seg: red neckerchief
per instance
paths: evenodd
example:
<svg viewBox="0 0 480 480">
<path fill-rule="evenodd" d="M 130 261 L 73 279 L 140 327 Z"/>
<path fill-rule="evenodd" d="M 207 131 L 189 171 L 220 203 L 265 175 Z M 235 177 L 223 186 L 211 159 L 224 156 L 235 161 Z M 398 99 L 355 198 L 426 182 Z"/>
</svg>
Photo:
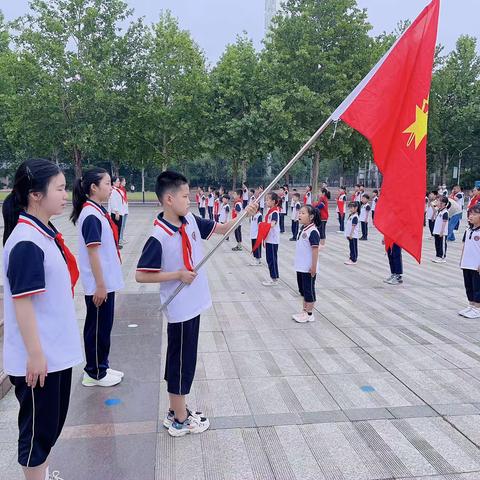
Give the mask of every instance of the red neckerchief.
<svg viewBox="0 0 480 480">
<path fill-rule="evenodd" d="M 219 199 L 215 199 L 214 202 L 214 215 L 218 215 L 219 211 L 219 208 L 220 204 Z"/>
<path fill-rule="evenodd" d="M 63 236 L 58 232 L 54 231 L 55 235 L 55 238 L 52 237 L 38 227 L 27 219 L 23 218 L 19 218 L 18 223 L 22 223 L 30 226 L 35 228 L 46 236 L 50 238 L 55 241 L 60 250 L 63 257 L 67 265 L 71 281 L 72 296 L 74 296 L 74 289 L 77 282 L 79 278 L 79 272 L 76 260 L 74 256 L 66 245 L 64 241 Z"/>
<path fill-rule="evenodd" d="M 119 234 L 117 225 L 116 225 L 108 212 L 105 212 L 95 204 L 87 200 L 82 207 L 82 209 L 90 206 L 95 209 L 105 217 L 109 223 L 110 227 L 111 227 L 118 256 L 121 263 L 122 261 L 120 252 L 119 247 Z"/>
<path fill-rule="evenodd" d="M 278 212 L 279 212 L 279 207 L 277 206 L 270 208 L 265 217 L 265 222 L 270 223 L 270 219 L 269 218 L 273 213 Z"/>
<path fill-rule="evenodd" d="M 241 205 L 239 206 L 243 207 L 243 203 L 242 200 L 238 200 L 234 203 L 234 207 L 232 211 L 232 219 L 235 219 L 237 216 L 236 205 Z"/>
<path fill-rule="evenodd" d="M 183 223 L 178 230 L 181 236 L 182 242 L 182 249 L 184 265 L 187 270 L 192 271 L 194 270 L 193 264 L 192 253 L 192 248 L 190 240 L 186 231 L 186 225 L 187 224 Z"/>
<path fill-rule="evenodd" d="M 127 191 L 125 187 L 123 186 L 121 186 L 119 187 L 124 197 L 125 201 L 125 203 L 128 203 Z"/>
<path fill-rule="evenodd" d="M 198 193 L 196 193 L 196 202 L 198 206 L 200 202 L 200 197 Z"/>
</svg>

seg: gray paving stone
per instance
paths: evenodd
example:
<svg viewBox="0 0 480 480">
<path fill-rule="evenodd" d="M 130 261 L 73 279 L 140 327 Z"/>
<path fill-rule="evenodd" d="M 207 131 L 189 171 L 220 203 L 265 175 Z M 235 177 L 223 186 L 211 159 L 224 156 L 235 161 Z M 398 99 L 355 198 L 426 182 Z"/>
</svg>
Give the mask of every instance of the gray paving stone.
<svg viewBox="0 0 480 480">
<path fill-rule="evenodd" d="M 416 406 L 390 407 L 388 409 L 391 414 L 396 418 L 405 418 L 428 417 L 435 417 L 439 414 L 433 410 L 430 406 L 426 405 L 418 405 Z"/>
<path fill-rule="evenodd" d="M 240 416 L 235 416 L 213 417 L 209 417 L 210 423 L 210 429 L 221 429 L 244 428 L 250 428 L 256 426 L 255 421 L 253 416 L 249 415 L 244 415 Z"/>
<path fill-rule="evenodd" d="M 377 419 L 387 419 L 394 418 L 392 414 L 385 408 L 362 408 L 358 409 L 347 409 L 342 412 L 352 421 L 376 420 Z"/>
<path fill-rule="evenodd" d="M 480 410 L 477 405 L 469 404 L 454 404 L 448 405 L 442 404 L 440 405 L 432 405 L 432 408 L 437 411 L 440 415 L 447 416 L 479 415 L 480 414 Z"/>
<path fill-rule="evenodd" d="M 326 411 L 322 412 L 300 412 L 299 414 L 303 424 L 331 423 L 349 421 L 349 420 L 343 411 Z"/>
<path fill-rule="evenodd" d="M 297 425 L 303 423 L 299 413 L 277 414 L 273 414 L 266 414 L 254 415 L 255 426 L 260 427 L 279 426 L 286 425 Z"/>
</svg>

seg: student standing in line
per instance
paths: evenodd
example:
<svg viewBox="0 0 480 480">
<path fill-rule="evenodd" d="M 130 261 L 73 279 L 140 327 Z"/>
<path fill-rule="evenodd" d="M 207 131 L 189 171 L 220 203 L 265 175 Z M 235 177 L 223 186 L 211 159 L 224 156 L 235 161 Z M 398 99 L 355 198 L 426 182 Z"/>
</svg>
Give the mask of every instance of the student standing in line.
<svg viewBox="0 0 480 480">
<path fill-rule="evenodd" d="M 49 455 L 62 431 L 68 410 L 71 386 L 72 368 L 83 361 L 81 346 L 73 298 L 73 290 L 78 277 L 78 270 L 75 259 L 64 243 L 63 238 L 50 221 L 51 217 L 62 213 L 67 203 L 65 176 L 56 164 L 44 159 L 31 159 L 22 163 L 16 171 L 12 191 L 4 201 L 2 209 L 4 224 L 3 244 L 4 294 L 4 370 L 8 374 L 20 406 L 18 418 L 19 435 L 18 442 L 18 461 L 27 480 L 42 480 L 51 478 L 49 470 Z"/>
<path fill-rule="evenodd" d="M 75 182 L 73 193 L 73 210 L 70 218 L 78 230 L 78 244 L 81 278 L 85 293 L 86 315 L 84 330 L 84 340 L 86 359 L 82 384 L 86 387 L 108 387 L 120 383 L 123 377 L 123 372 L 111 369 L 109 363 L 109 357 L 115 305 L 115 293 L 124 287 L 120 256 L 118 249 L 118 229 L 102 204 L 106 203 L 112 191 L 111 180 L 107 171 L 101 168 L 92 168 L 84 172 L 83 177 Z"/>
<path fill-rule="evenodd" d="M 207 277 L 205 268 L 194 270 L 204 257 L 202 239 L 209 239 L 214 233 L 225 234 L 232 225 L 233 221 L 223 224 L 203 219 L 189 212 L 189 188 L 187 179 L 181 174 L 167 170 L 158 176 L 155 189 L 159 201 L 164 209 L 156 218 L 152 232 L 144 247 L 137 266 L 136 280 L 140 283 L 160 283 L 160 301 L 164 304 L 181 282 L 187 284 L 168 305 L 164 311 L 168 321 L 165 377 L 170 405 L 163 422 L 171 436 L 176 437 L 203 432 L 209 428 L 210 422 L 203 413 L 187 407 L 186 398 L 190 391 L 195 376 L 200 320 L 200 315 L 212 305 Z M 247 206 L 247 215 L 252 215 L 256 208 L 256 203 Z"/>
<path fill-rule="evenodd" d="M 431 261 L 435 263 L 446 263 L 447 242 L 448 224 L 449 216 L 447 206 L 449 201 L 447 197 L 443 196 L 438 199 L 438 212 L 436 216 L 433 233 L 435 238 L 436 257 Z"/>
<path fill-rule="evenodd" d="M 358 213 L 359 207 L 359 202 L 351 202 L 348 204 L 349 214 L 346 222 L 345 229 L 345 236 L 349 242 L 349 259 L 343 263 L 347 265 L 356 265 L 358 258 L 358 249 L 359 227 L 359 217 Z"/>
<path fill-rule="evenodd" d="M 295 267 L 299 292 L 303 299 L 303 307 L 301 313 L 292 315 L 292 318 L 298 323 L 314 322 L 315 317 L 313 312 L 316 300 L 315 287 L 315 283 L 318 266 L 318 258 L 320 239 L 319 229 L 321 224 L 320 213 L 317 208 L 310 206 L 303 206 L 299 213 L 299 220 L 301 227 L 297 237 L 295 255 Z"/>
<path fill-rule="evenodd" d="M 108 205 L 107 209 L 111 217 L 117 228 L 117 232 L 121 232 L 123 222 L 124 202 L 123 196 L 120 190 L 120 179 L 117 177 L 114 181 L 110 197 L 108 199 Z M 119 249 L 124 248 L 119 242 Z"/>
<path fill-rule="evenodd" d="M 125 177 L 120 177 L 120 185 L 119 190 L 122 195 L 123 199 L 122 224 L 119 237 L 119 244 L 124 245 L 128 241 L 124 238 L 124 234 L 126 227 L 127 220 L 129 212 L 128 197 L 126 186 L 126 181 Z"/>
<path fill-rule="evenodd" d="M 463 272 L 464 282 L 466 294 L 469 304 L 467 308 L 460 311 L 459 315 L 463 316 L 470 319 L 475 319 L 480 318 L 480 203 L 478 203 L 470 209 L 468 218 L 469 224 L 463 238 L 463 245 L 460 263 L 460 267 Z"/>
</svg>

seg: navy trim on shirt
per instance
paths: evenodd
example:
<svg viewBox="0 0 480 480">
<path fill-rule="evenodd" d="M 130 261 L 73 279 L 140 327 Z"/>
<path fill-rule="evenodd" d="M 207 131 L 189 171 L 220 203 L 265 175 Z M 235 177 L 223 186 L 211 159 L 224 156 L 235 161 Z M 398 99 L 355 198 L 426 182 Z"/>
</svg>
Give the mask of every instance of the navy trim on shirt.
<svg viewBox="0 0 480 480">
<path fill-rule="evenodd" d="M 6 274 L 10 284 L 10 288 L 13 299 L 44 292 L 46 287 L 45 282 L 44 251 L 31 241 L 20 241 L 12 249 L 9 255 L 9 262 Z"/>
<path fill-rule="evenodd" d="M 315 246 L 319 246 L 320 242 L 320 236 L 318 231 L 314 230 L 310 233 L 309 240 L 310 244 L 312 247 Z"/>
<path fill-rule="evenodd" d="M 89 214 L 84 220 L 82 226 L 82 235 L 85 242 L 86 246 L 101 245 L 102 226 L 99 218 L 93 214 Z"/>
<path fill-rule="evenodd" d="M 161 243 L 157 238 L 153 237 L 149 237 L 142 251 L 142 253 L 137 265 L 137 270 L 142 271 L 160 271 L 162 264 L 162 247 Z"/>
</svg>

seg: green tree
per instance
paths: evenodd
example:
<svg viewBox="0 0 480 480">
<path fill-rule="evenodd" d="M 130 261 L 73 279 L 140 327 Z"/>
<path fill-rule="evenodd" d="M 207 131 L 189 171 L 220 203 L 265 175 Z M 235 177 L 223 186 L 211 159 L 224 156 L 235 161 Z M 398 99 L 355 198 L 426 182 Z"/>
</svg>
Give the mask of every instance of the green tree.
<svg viewBox="0 0 480 480">
<path fill-rule="evenodd" d="M 233 189 L 236 189 L 237 181 L 246 182 L 248 164 L 261 155 L 265 137 L 263 120 L 260 109 L 262 88 L 258 60 L 258 55 L 251 41 L 245 36 L 239 36 L 235 44 L 228 45 L 216 66 L 211 73 L 211 99 L 212 111 L 210 135 L 210 146 L 214 153 L 230 162 Z"/>
<path fill-rule="evenodd" d="M 456 49 L 444 58 L 437 58 L 437 69 L 433 75 L 429 109 L 429 167 L 431 171 L 440 173 L 440 181 L 445 184 L 451 179 L 450 172 L 458 160 L 459 155 L 462 150 L 471 145 L 468 149 L 468 156 L 475 158 L 480 158 L 480 59 L 476 51 L 477 42 L 475 38 L 467 36 L 462 36 L 457 40 Z"/>
<path fill-rule="evenodd" d="M 193 40 L 188 32 L 180 29 L 177 20 L 167 11 L 161 15 L 160 19 L 147 34 L 146 39 L 147 44 L 146 65 L 148 69 L 140 82 L 132 111 L 132 128 L 143 144 L 142 155 L 146 161 L 153 161 L 163 169 L 172 164 L 184 170 L 187 162 L 200 155 L 203 149 L 203 142 L 205 131 L 205 123 L 208 117 L 208 77 L 203 53 Z"/>
</svg>

